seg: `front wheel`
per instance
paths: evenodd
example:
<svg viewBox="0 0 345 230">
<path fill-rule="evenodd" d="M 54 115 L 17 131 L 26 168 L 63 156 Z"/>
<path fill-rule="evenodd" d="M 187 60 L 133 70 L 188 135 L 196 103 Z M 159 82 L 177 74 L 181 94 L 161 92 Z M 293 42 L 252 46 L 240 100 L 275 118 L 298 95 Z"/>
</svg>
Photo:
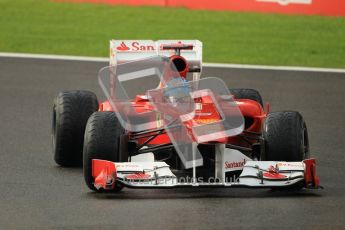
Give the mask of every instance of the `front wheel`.
<svg viewBox="0 0 345 230">
<path fill-rule="evenodd" d="M 301 161 L 309 157 L 309 145 L 308 134 L 306 124 L 301 114 L 297 112 L 293 111 L 284 111 L 282 112 L 275 112 L 268 114 L 264 125 L 263 136 L 265 143 L 265 150 L 262 156 L 262 160 L 273 161 L 286 161 L 290 162 L 297 161 Z"/>
<path fill-rule="evenodd" d="M 83 166 L 84 178 L 86 183 L 88 187 L 92 190 L 98 191 L 94 186 L 94 179 L 92 176 L 92 159 L 99 159 L 106 160 L 114 162 L 124 162 L 128 161 L 128 152 L 121 148 L 120 141 L 121 141 L 121 137 L 125 132 L 117 118 L 115 112 L 96 112 L 92 114 L 87 123 L 85 131 L 84 143 L 83 156 Z M 116 185 L 113 191 L 114 192 L 122 190 L 122 186 Z"/>
</svg>

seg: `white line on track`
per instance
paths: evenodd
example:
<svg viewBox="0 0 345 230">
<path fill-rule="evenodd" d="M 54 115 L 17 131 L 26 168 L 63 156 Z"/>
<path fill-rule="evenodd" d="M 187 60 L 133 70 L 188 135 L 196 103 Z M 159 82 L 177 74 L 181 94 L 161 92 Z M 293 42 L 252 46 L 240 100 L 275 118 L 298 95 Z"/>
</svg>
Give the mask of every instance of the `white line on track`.
<svg viewBox="0 0 345 230">
<path fill-rule="evenodd" d="M 58 55 L 40 54 L 20 53 L 10 53 L 0 52 L 0 57 L 5 57 L 24 58 L 43 59 L 62 60 L 82 61 L 97 62 L 108 62 L 110 58 L 94 57 L 78 56 Z"/>
<path fill-rule="evenodd" d="M 345 69 L 329 68 L 322 68 L 302 67 L 298 67 L 276 66 L 256 65 L 238 64 L 234 64 L 212 63 L 203 63 L 203 67 L 222 68 L 250 69 L 270 70 L 289 71 L 296 71 L 319 72 L 341 73 L 345 73 Z M 63 60 L 79 61 L 100 62 L 108 62 L 110 58 L 96 57 L 79 56 L 57 55 L 41 54 L 19 53 L 12 53 L 0 52 L 0 57 L 28 58 L 40 59 Z"/>
</svg>

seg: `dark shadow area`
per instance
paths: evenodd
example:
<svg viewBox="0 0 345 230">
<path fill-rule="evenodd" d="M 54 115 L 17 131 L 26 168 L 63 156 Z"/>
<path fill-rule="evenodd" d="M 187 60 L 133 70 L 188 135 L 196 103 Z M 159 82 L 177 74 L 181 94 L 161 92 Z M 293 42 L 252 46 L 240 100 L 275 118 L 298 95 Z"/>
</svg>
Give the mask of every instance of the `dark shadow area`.
<svg viewBox="0 0 345 230">
<path fill-rule="evenodd" d="M 297 191 L 276 191 L 269 189 L 254 189 L 232 188 L 185 188 L 157 189 L 132 189 L 126 188 L 119 193 L 104 193 L 90 192 L 85 195 L 92 198 L 112 200 L 121 199 L 151 199 L 155 200 L 166 199 L 181 199 L 224 198 L 240 199 L 244 198 L 248 199 L 265 198 L 273 199 L 271 198 L 299 198 L 318 197 L 322 197 L 320 191 L 305 190 Z"/>
</svg>

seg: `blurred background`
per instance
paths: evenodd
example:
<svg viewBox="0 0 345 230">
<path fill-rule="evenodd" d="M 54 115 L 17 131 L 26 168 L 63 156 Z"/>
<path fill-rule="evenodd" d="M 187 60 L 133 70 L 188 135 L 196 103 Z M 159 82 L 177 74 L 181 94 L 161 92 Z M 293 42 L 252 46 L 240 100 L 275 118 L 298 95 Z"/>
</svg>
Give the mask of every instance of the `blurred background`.
<svg viewBox="0 0 345 230">
<path fill-rule="evenodd" d="M 108 40 L 114 39 L 197 39 L 202 41 L 204 45 L 204 60 L 208 62 L 255 64 L 293 66 L 328 67 L 345 68 L 345 1 L 341 0 L 218 0 L 211 1 L 205 0 L 192 0 L 188 1 L 176 0 L 87 0 L 83 1 L 17 0 L 0 0 L 0 52 L 12 52 L 58 54 L 107 57 L 109 53 Z"/>
</svg>

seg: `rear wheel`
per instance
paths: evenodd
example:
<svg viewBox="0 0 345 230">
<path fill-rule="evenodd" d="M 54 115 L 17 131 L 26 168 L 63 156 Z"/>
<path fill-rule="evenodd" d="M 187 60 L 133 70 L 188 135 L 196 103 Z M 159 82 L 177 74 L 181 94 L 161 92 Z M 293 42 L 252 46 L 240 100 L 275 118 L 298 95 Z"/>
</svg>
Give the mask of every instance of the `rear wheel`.
<svg viewBox="0 0 345 230">
<path fill-rule="evenodd" d="M 263 107 L 263 102 L 262 98 L 260 94 L 257 90 L 253 89 L 239 88 L 235 88 L 237 89 L 229 89 L 231 94 L 237 99 L 248 99 L 253 100 L 257 102 Z"/>
<path fill-rule="evenodd" d="M 263 160 L 274 161 L 286 161 L 290 162 L 297 161 L 301 161 L 309 157 L 309 144 L 307 128 L 304 120 L 301 114 L 297 112 L 293 111 L 284 111 L 282 112 L 274 112 L 269 114 L 266 119 L 264 126 L 263 136 L 265 141 L 265 150 L 263 156 L 262 155 Z"/>
<path fill-rule="evenodd" d="M 52 119 L 52 145 L 55 162 L 62 166 L 82 166 L 82 155 L 84 134 L 86 123 L 90 115 L 98 109 L 98 103 L 96 95 L 90 91 L 78 90 L 73 91 L 63 91 L 58 93 L 54 100 Z"/>
<path fill-rule="evenodd" d="M 91 115 L 88 121 L 86 126 L 84 142 L 83 159 L 83 164 L 84 178 L 87 185 L 90 189 L 97 191 L 94 185 L 94 179 L 92 176 L 92 159 L 99 159 L 106 160 L 114 162 L 128 162 L 128 154 L 126 149 L 121 149 L 121 141 L 121 137 L 125 132 L 117 118 L 115 112 L 96 112 Z M 122 186 L 116 185 L 113 191 L 114 192 L 122 190 Z"/>
</svg>

